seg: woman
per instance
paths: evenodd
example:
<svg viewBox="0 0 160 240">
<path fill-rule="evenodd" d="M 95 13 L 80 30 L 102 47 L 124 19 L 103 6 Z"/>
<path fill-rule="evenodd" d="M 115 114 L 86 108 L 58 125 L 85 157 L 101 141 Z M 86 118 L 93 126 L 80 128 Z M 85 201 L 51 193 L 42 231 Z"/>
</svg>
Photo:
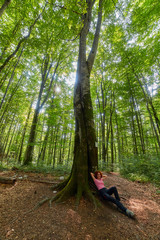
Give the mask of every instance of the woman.
<svg viewBox="0 0 160 240">
<path fill-rule="evenodd" d="M 123 212 L 129 217 L 133 218 L 134 217 L 134 213 L 125 207 L 123 205 L 120 201 L 120 198 L 116 187 L 112 187 L 108 189 L 106 188 L 105 188 L 103 180 L 108 176 L 104 175 L 102 177 L 102 173 L 100 171 L 96 171 L 95 174 L 91 173 L 90 172 L 92 179 L 93 179 L 96 186 L 101 196 L 105 199 L 109 201 L 110 201 L 116 205 L 117 205 L 118 209 L 119 209 Z M 115 198 L 110 195 L 114 194 Z"/>
</svg>

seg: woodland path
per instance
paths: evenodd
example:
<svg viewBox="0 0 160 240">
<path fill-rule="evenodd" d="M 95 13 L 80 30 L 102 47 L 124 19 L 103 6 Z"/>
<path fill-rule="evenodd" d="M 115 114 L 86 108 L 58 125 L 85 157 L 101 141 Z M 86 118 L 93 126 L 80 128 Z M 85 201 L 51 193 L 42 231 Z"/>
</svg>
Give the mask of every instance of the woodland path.
<svg viewBox="0 0 160 240">
<path fill-rule="evenodd" d="M 34 211 L 26 214 L 23 214 L 33 208 L 37 203 L 46 197 L 50 197 L 54 194 L 50 188 L 51 184 L 37 181 L 49 181 L 53 182 L 59 181 L 59 177 L 35 173 L 26 173 L 18 171 L 4 171 L 0 172 L 0 176 L 7 177 L 16 177 L 18 179 L 14 185 L 4 184 L 0 184 L 0 240 L 128 240 L 160 240 L 160 195 L 155 187 L 151 184 L 132 182 L 125 179 L 114 173 L 107 173 L 108 177 L 105 181 L 106 187 L 117 186 L 119 192 L 121 197 L 122 203 L 130 209 L 134 211 L 136 215 L 136 219 L 132 220 L 118 211 L 115 206 L 110 203 L 106 203 L 95 210 L 93 204 L 84 199 L 81 200 L 79 208 L 76 209 L 72 198 L 65 203 L 59 204 L 52 203 L 51 209 L 47 203 L 46 203 Z"/>
</svg>

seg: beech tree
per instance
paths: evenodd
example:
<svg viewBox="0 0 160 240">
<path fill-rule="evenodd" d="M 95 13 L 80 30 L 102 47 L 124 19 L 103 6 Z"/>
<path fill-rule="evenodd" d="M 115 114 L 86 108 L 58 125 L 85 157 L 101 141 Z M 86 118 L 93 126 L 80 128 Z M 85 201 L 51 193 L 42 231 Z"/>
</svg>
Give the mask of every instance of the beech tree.
<svg viewBox="0 0 160 240">
<path fill-rule="evenodd" d="M 63 189 L 57 194 L 56 199 L 57 201 L 61 201 L 72 195 L 76 194 L 76 199 L 77 205 L 82 195 L 85 194 L 93 199 L 90 189 L 89 184 L 90 172 L 96 170 L 98 166 L 97 143 L 95 128 L 94 124 L 93 111 L 90 90 L 90 78 L 91 72 L 96 55 L 97 51 L 100 32 L 102 20 L 102 7 L 103 0 L 98 0 L 99 4 L 97 14 L 97 22 L 92 45 L 90 52 L 87 57 L 87 38 L 91 25 L 92 20 L 93 8 L 95 4 L 95 0 L 86 0 L 86 13 L 82 17 L 83 25 L 82 29 L 80 33 L 79 42 L 79 51 L 77 67 L 76 79 L 74 91 L 74 103 L 75 125 L 75 133 L 74 152 L 74 156 L 72 169 L 69 178 L 59 186 Z"/>
</svg>

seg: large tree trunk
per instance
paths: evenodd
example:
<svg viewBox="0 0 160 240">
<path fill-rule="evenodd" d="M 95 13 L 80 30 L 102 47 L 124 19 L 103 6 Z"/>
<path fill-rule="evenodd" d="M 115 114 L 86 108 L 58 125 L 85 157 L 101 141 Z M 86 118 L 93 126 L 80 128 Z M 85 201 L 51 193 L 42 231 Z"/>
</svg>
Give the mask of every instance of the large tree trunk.
<svg viewBox="0 0 160 240">
<path fill-rule="evenodd" d="M 95 35 L 91 51 L 87 60 L 86 55 L 86 40 L 88 32 L 90 27 L 92 11 L 93 5 L 95 1 L 87 0 L 87 13 L 83 15 L 83 21 L 84 25 L 81 32 L 80 36 L 79 49 L 79 54 L 77 68 L 77 72 L 74 93 L 74 101 L 75 125 L 75 130 L 74 156 L 72 169 L 70 177 L 63 183 L 64 188 L 58 193 L 56 197 L 57 201 L 61 201 L 65 199 L 71 195 L 77 195 L 77 205 L 83 193 L 88 196 L 93 199 L 89 186 L 89 180 L 90 176 L 89 172 L 94 171 L 98 166 L 97 142 L 96 138 L 96 134 L 94 125 L 93 112 L 90 90 L 90 75 L 91 71 L 97 51 L 99 35 L 100 31 L 102 15 L 102 0 L 99 1 L 99 8 L 97 24 Z"/>
</svg>

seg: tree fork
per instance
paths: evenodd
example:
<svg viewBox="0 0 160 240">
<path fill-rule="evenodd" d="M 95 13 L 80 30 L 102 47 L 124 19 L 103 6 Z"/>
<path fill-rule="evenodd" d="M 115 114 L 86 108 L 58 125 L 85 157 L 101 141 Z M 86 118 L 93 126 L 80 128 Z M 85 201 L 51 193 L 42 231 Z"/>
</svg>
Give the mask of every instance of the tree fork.
<svg viewBox="0 0 160 240">
<path fill-rule="evenodd" d="M 90 172 L 95 170 L 98 166 L 98 159 L 97 152 L 95 126 L 94 128 L 93 110 L 90 91 L 90 76 L 97 50 L 99 37 L 102 18 L 102 0 L 99 0 L 99 7 L 97 24 L 93 42 L 91 50 L 87 60 L 86 53 L 86 40 L 90 26 L 92 13 L 92 9 L 95 2 L 90 0 L 86 2 L 88 6 L 86 15 L 85 13 L 82 19 L 84 24 L 80 34 L 79 49 L 79 55 L 78 59 L 76 79 L 74 91 L 74 109 L 76 126 L 75 131 L 74 152 L 74 156 L 72 170 L 69 179 L 65 182 L 60 184 L 59 187 L 63 189 L 54 197 L 50 200 L 52 201 L 61 202 L 66 199 L 73 195 L 76 195 L 76 205 L 78 205 L 82 195 L 86 195 L 96 206 L 96 201 L 91 191 L 90 185 L 91 179 Z"/>
</svg>

